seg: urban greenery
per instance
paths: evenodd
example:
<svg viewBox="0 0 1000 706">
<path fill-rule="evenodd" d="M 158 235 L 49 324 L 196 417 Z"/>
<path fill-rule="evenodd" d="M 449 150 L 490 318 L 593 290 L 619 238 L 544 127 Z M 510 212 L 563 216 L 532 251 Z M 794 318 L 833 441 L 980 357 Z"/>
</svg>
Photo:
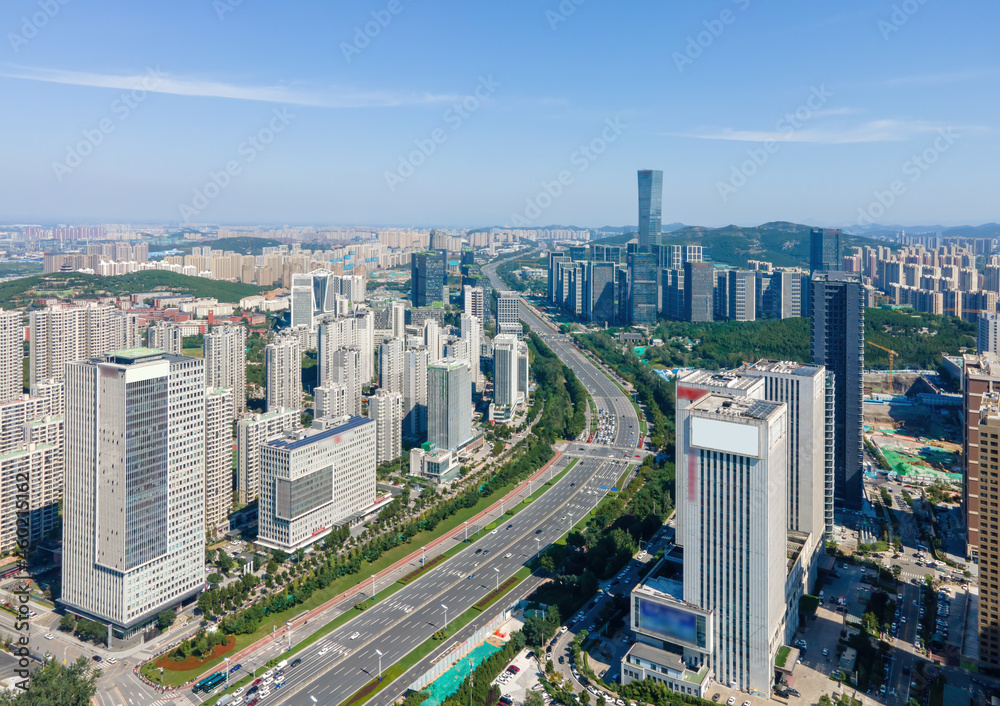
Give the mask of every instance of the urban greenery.
<svg viewBox="0 0 1000 706">
<path fill-rule="evenodd" d="M 23 682 L 24 689 L 17 688 L 0 692 L 0 706 L 88 706 L 96 694 L 97 688 L 97 674 L 86 658 L 81 656 L 74 662 L 67 664 L 54 660 L 45 663 L 32 673 L 30 678 Z"/>
</svg>

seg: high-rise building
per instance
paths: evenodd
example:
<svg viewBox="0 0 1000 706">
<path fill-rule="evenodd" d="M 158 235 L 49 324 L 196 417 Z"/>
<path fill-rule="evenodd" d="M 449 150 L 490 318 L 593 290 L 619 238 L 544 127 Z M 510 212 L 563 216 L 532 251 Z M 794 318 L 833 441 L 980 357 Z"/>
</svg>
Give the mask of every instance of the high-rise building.
<svg viewBox="0 0 1000 706">
<path fill-rule="evenodd" d="M 510 335 L 503 334 L 497 336 L 493 339 L 494 359 L 494 404 L 498 407 L 512 407 L 518 402 L 518 339 Z"/>
<path fill-rule="evenodd" d="M 476 317 L 481 321 L 485 321 L 485 301 L 483 288 L 465 285 L 463 289 L 463 299 L 464 313 Z"/>
<path fill-rule="evenodd" d="M 738 321 L 754 321 L 756 317 L 756 275 L 753 271 L 745 270 L 731 270 L 727 273 L 728 319 Z"/>
<path fill-rule="evenodd" d="M 147 333 L 147 346 L 152 349 L 161 350 L 176 355 L 183 355 L 183 341 L 187 333 L 186 329 L 191 327 L 171 322 L 162 322 L 148 328 Z"/>
<path fill-rule="evenodd" d="M 405 330 L 406 308 L 404 302 L 398 301 L 392 301 L 390 309 L 390 334 L 393 338 L 397 338 L 401 340 L 405 338 Z"/>
<path fill-rule="evenodd" d="M 9 552 L 19 548 L 19 539 L 33 545 L 52 535 L 59 526 L 59 502 L 62 497 L 65 453 L 63 403 L 53 396 L 34 396 L 22 395 L 17 399 L 0 404 L 0 551 Z M 27 493 L 23 484 L 26 478 L 30 481 Z M 52 388 L 62 388 L 62 382 Z"/>
<path fill-rule="evenodd" d="M 66 468 L 63 512 L 62 603 L 68 610 L 109 625 L 116 636 L 128 637 L 154 618 L 158 612 L 197 594 L 204 587 L 205 488 L 205 377 L 203 360 L 136 348 L 66 365 Z"/>
<path fill-rule="evenodd" d="M 38 381 L 47 379 L 62 380 L 66 363 L 102 355 L 111 350 L 130 349 L 142 344 L 138 326 L 138 318 L 135 314 L 119 311 L 110 306 L 94 305 L 82 307 L 68 307 L 60 305 L 30 313 L 30 378 L 32 389 Z"/>
<path fill-rule="evenodd" d="M 527 342 L 521 340 L 518 345 L 518 395 L 523 403 L 528 403 L 530 385 L 530 365 L 529 350 Z"/>
<path fill-rule="evenodd" d="M 362 355 L 360 347 L 352 345 L 337 351 L 334 355 L 334 368 L 332 382 L 341 386 L 346 392 L 346 399 L 347 409 L 345 413 L 350 416 L 358 416 L 361 411 L 362 381 Z"/>
<path fill-rule="evenodd" d="M 403 434 L 407 437 L 413 439 L 422 439 L 427 430 L 427 371 L 430 361 L 427 347 L 418 347 L 404 351 L 404 374 L 403 379 L 404 417 Z"/>
<path fill-rule="evenodd" d="M 982 455 L 994 442 L 981 438 L 979 410 L 986 406 L 983 399 L 1000 393 L 1000 357 L 988 352 L 977 355 L 967 354 L 963 356 L 963 379 L 962 383 L 963 405 L 963 452 L 962 456 L 964 468 L 963 497 L 963 509 L 966 516 L 967 538 L 967 553 L 974 561 L 978 561 L 981 541 L 980 527 L 983 522 L 982 484 L 992 471 L 984 473 Z M 985 507 L 992 507 L 987 501 Z"/>
<path fill-rule="evenodd" d="M 655 325 L 658 308 L 657 302 L 658 298 L 655 256 L 649 252 L 641 252 L 628 255 L 629 278 L 630 288 L 630 323 L 634 324 L 651 326 Z"/>
<path fill-rule="evenodd" d="M 686 262 L 684 266 L 684 296 L 685 320 L 691 322 L 709 322 L 714 320 L 714 296 L 715 278 L 713 266 L 709 263 L 702 263 Z"/>
<path fill-rule="evenodd" d="M 980 354 L 985 353 L 991 353 L 995 355 L 1000 355 L 1000 315 L 995 312 L 984 312 L 978 313 L 977 349 Z"/>
<path fill-rule="evenodd" d="M 287 433 L 283 438 L 269 442 L 261 448 L 261 482 L 258 545 L 290 552 L 311 545 L 375 503 L 376 477 L 376 425 L 372 420 L 361 417 L 347 417 L 340 423 L 324 430 L 304 429 Z"/>
<path fill-rule="evenodd" d="M 326 270 L 316 270 L 311 272 L 293 274 L 291 278 L 291 312 L 290 323 L 291 327 L 304 326 L 313 332 L 315 317 L 337 312 L 337 297 L 342 294 L 340 278 Z"/>
<path fill-rule="evenodd" d="M 444 302 L 444 289 L 446 282 L 446 266 L 447 252 L 442 250 L 433 250 L 413 254 L 411 260 L 411 301 L 414 307 L 425 307 L 437 302 Z"/>
<path fill-rule="evenodd" d="M 204 522 L 205 531 L 214 536 L 220 536 L 229 531 L 229 515 L 232 505 L 233 478 L 232 473 L 232 424 L 234 400 L 231 390 L 210 388 L 205 391 L 205 514 Z"/>
<path fill-rule="evenodd" d="M 472 438 L 472 415 L 470 374 L 467 361 L 445 358 L 430 365 L 427 374 L 428 440 L 439 449 L 454 449 L 464 444 Z"/>
<path fill-rule="evenodd" d="M 670 245 L 668 251 L 669 263 L 662 263 L 674 270 L 682 270 L 685 262 L 703 262 L 703 246 L 697 245 Z"/>
<path fill-rule="evenodd" d="M 640 250 L 644 252 L 652 252 L 654 247 L 659 246 L 661 241 L 662 178 L 663 174 L 661 170 L 639 170 L 638 175 L 638 203 L 639 207 L 638 224 L 638 237 Z"/>
<path fill-rule="evenodd" d="M 266 382 L 266 411 L 274 411 L 280 409 L 299 409 L 303 408 L 302 397 L 303 392 L 302 381 L 302 357 L 298 339 L 292 335 L 279 335 L 265 347 Z"/>
<path fill-rule="evenodd" d="M 380 390 L 370 396 L 368 400 L 368 417 L 376 423 L 376 463 L 381 464 L 391 461 L 399 457 L 402 452 L 403 398 L 400 393 Z"/>
<path fill-rule="evenodd" d="M 394 393 L 402 393 L 404 386 L 404 361 L 403 356 L 404 348 L 402 338 L 391 338 L 382 342 L 379 347 L 379 377 L 380 389 Z"/>
<path fill-rule="evenodd" d="M 237 423 L 237 487 L 239 502 L 245 505 L 258 498 L 260 483 L 260 449 L 267 442 L 281 437 L 286 431 L 299 428 L 301 424 L 301 411 L 297 409 L 271 411 L 265 414 L 244 415 Z"/>
<path fill-rule="evenodd" d="M 614 325 L 616 321 L 615 283 L 616 271 L 616 265 L 611 262 L 596 261 L 587 263 L 584 298 L 584 317 L 589 321 L 601 324 Z"/>
<path fill-rule="evenodd" d="M 466 342 L 466 359 L 469 363 L 473 392 L 482 392 L 484 386 L 480 368 L 480 354 L 482 331 L 482 320 L 470 314 L 462 314 L 460 321 L 461 338 Z"/>
<path fill-rule="evenodd" d="M 216 327 L 203 336 L 203 353 L 205 364 L 206 386 L 214 388 L 227 388 L 232 390 L 234 403 L 233 409 L 234 419 L 246 410 L 246 352 L 247 330 L 243 325 L 226 325 Z"/>
<path fill-rule="evenodd" d="M 993 502 L 984 502 L 974 515 L 969 515 L 968 520 L 976 522 L 977 552 L 973 555 L 978 562 L 978 597 L 979 659 L 981 663 L 995 667 L 1000 666 L 1000 582 L 1000 575 L 992 568 L 1000 562 L 1000 541 L 997 537 L 997 528 L 1000 524 L 1000 511 Z M 1000 467 L 1000 397 L 997 392 L 983 392 L 978 398 L 980 406 L 977 414 L 969 414 L 968 428 L 975 428 L 976 453 L 978 465 L 992 471 L 983 473 L 978 484 L 976 501 L 978 506 L 978 495 L 992 499 L 1000 496 L 1000 475 L 993 470 Z"/>
<path fill-rule="evenodd" d="M 811 229 L 810 238 L 810 275 L 816 272 L 843 271 L 841 255 L 842 250 L 841 243 L 842 230 L 830 229 L 817 229 Z"/>
<path fill-rule="evenodd" d="M 22 314 L 18 311 L 5 311 L 0 308 L 0 403 L 11 401 L 21 397 L 23 389 L 22 377 L 23 373 L 22 361 L 24 357 L 23 348 L 23 335 Z"/>
<path fill-rule="evenodd" d="M 519 297 L 516 292 L 503 291 L 498 293 L 497 300 L 497 332 L 501 334 L 512 334 L 516 336 L 520 339 L 523 335 L 523 328 L 520 321 L 519 312 Z"/>
<path fill-rule="evenodd" d="M 427 349 L 430 361 L 434 362 L 443 357 L 443 337 L 437 321 L 433 319 L 428 319 L 424 322 L 423 329 L 423 335 L 424 345 Z"/>
<path fill-rule="evenodd" d="M 835 451 L 834 460 L 835 496 L 840 507 L 856 511 L 862 508 L 863 446 L 864 297 L 865 293 L 857 275 L 843 272 L 815 272 L 812 282 L 812 324 L 811 347 L 813 364 L 822 365 L 834 375 Z"/>
</svg>

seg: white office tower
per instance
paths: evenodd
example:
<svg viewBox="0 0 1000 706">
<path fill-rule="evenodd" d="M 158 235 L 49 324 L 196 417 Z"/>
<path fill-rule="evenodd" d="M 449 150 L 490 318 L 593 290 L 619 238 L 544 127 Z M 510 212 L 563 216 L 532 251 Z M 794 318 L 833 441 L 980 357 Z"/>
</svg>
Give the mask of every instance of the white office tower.
<svg viewBox="0 0 1000 706">
<path fill-rule="evenodd" d="M 400 301 L 392 301 L 390 311 L 390 329 L 392 337 L 402 339 L 405 337 L 405 323 L 406 307 L 404 303 Z"/>
<path fill-rule="evenodd" d="M 429 355 L 426 347 L 418 347 L 404 351 L 404 369 L 403 382 L 404 412 L 403 435 L 411 439 L 422 439 L 427 430 L 427 371 L 429 363 Z"/>
<path fill-rule="evenodd" d="M 523 335 L 523 328 L 520 322 L 519 315 L 519 298 L 516 292 L 508 292 L 499 292 L 497 296 L 497 332 L 500 334 L 511 334 L 516 336 L 520 339 Z"/>
<path fill-rule="evenodd" d="M 518 346 L 519 340 L 511 334 L 500 334 L 493 339 L 494 357 L 494 406 L 499 407 L 513 407 L 518 401 L 518 371 L 519 365 Z"/>
<path fill-rule="evenodd" d="M 518 346 L 518 394 L 522 402 L 526 404 L 529 396 L 530 376 L 530 365 L 529 350 L 527 342 L 521 340 Z"/>
<path fill-rule="evenodd" d="M 290 323 L 291 327 L 303 327 L 310 331 L 314 330 L 314 308 L 313 291 L 310 277 L 305 281 L 307 275 L 293 274 L 293 284 L 290 290 L 291 307 Z"/>
<path fill-rule="evenodd" d="M 59 502 L 62 497 L 64 469 L 64 420 L 61 401 L 52 398 L 22 395 L 17 399 L 0 404 L 0 552 L 8 552 L 18 548 L 19 528 L 21 538 L 32 544 L 39 542 L 58 528 Z M 21 504 L 26 499 L 27 507 Z"/>
<path fill-rule="evenodd" d="M 23 328 L 21 311 L 5 311 L 0 308 L 0 403 L 21 398 L 23 388 L 22 375 L 23 345 Z"/>
<path fill-rule="evenodd" d="M 260 449 L 267 442 L 281 437 L 287 431 L 301 427 L 301 412 L 297 409 L 288 409 L 259 414 L 244 415 L 237 423 L 237 487 L 239 501 L 243 504 L 248 504 L 258 497 L 260 484 Z"/>
<path fill-rule="evenodd" d="M 463 297 L 464 313 L 476 317 L 482 322 L 485 317 L 485 302 L 484 291 L 482 287 L 474 287 L 466 284 L 463 289 Z"/>
<path fill-rule="evenodd" d="M 458 449 L 472 438 L 472 424 L 471 389 L 469 369 L 467 361 L 446 358 L 429 365 L 427 377 L 428 439 L 437 449 Z"/>
<path fill-rule="evenodd" d="M 354 314 L 355 328 L 355 334 L 354 345 L 359 347 L 362 357 L 362 364 L 363 384 L 372 381 L 375 376 L 375 357 L 376 353 L 375 342 L 375 324 L 374 311 L 370 309 L 356 309 Z"/>
<path fill-rule="evenodd" d="M 203 360 L 142 349 L 112 352 L 104 356 L 66 366 L 66 468 L 63 513 L 62 602 L 68 610 L 109 625 L 116 637 L 130 637 L 162 610 L 193 596 L 204 587 L 205 376 Z"/>
<path fill-rule="evenodd" d="M 158 350 L 177 355 L 182 355 L 183 351 L 183 340 L 185 336 L 185 327 L 168 322 L 163 322 L 149 327 L 147 331 L 147 347 Z"/>
<path fill-rule="evenodd" d="M 377 464 L 385 463 L 393 460 L 400 456 L 402 449 L 403 398 L 400 393 L 383 390 L 379 390 L 368 398 L 368 417 L 376 422 L 376 460 Z"/>
<path fill-rule="evenodd" d="M 318 380 L 320 384 L 326 384 L 334 379 L 334 354 L 348 345 L 353 345 L 356 337 L 357 320 L 353 318 L 326 318 L 318 325 L 318 349 L 317 353 L 318 367 Z"/>
<path fill-rule="evenodd" d="M 65 364 L 97 356 L 112 350 L 136 348 L 141 342 L 137 315 L 116 310 L 109 306 L 91 305 L 84 307 L 55 306 L 30 313 L 30 382 L 33 389 L 37 381 L 48 379 L 63 380 Z"/>
<path fill-rule="evenodd" d="M 691 404 L 687 411 L 685 447 L 677 447 L 690 481 L 683 500 L 688 506 L 683 526 L 677 525 L 678 534 L 684 534 L 683 599 L 713 614 L 715 631 L 711 646 L 715 680 L 731 687 L 769 695 L 774 679 L 774 661 L 778 648 L 785 643 L 786 587 L 787 486 L 788 420 L 785 404 L 721 394 L 710 394 Z"/>
<path fill-rule="evenodd" d="M 360 416 L 361 408 L 362 384 L 362 356 L 359 346 L 350 346 L 335 352 L 334 357 L 334 366 L 332 383 L 340 386 L 345 390 L 346 400 L 346 409 L 345 414 L 352 416 Z"/>
<path fill-rule="evenodd" d="M 324 270 L 318 270 L 308 273 L 292 274 L 291 299 L 291 326 L 305 326 L 314 331 L 314 320 L 316 316 L 336 312 L 336 297 L 340 292 L 340 284 L 331 272 Z"/>
<path fill-rule="evenodd" d="M 233 390 L 234 408 L 233 413 L 235 419 L 246 410 L 246 350 L 247 330 L 243 325 L 226 325 L 215 327 L 203 337 L 203 353 L 205 364 L 206 387 L 227 388 Z"/>
<path fill-rule="evenodd" d="M 431 362 L 435 362 L 443 357 L 443 348 L 444 342 L 442 333 L 436 320 L 431 319 L 427 319 L 424 323 L 423 333 L 424 337 L 424 344 L 427 348 L 429 357 Z"/>
<path fill-rule="evenodd" d="M 1000 355 L 1000 314 L 993 312 L 980 312 L 978 316 L 977 349 L 979 354 L 990 353 L 996 355 Z"/>
<path fill-rule="evenodd" d="M 461 338 L 468 342 L 467 353 L 472 379 L 473 389 L 477 392 L 481 392 L 484 386 L 480 370 L 480 344 L 482 336 L 482 328 L 481 319 L 469 314 L 462 314 L 460 322 L 461 326 Z"/>
<path fill-rule="evenodd" d="M 232 391 L 228 389 L 208 388 L 205 394 L 205 531 L 214 536 L 220 536 L 229 531 L 229 513 L 232 506 L 232 422 L 234 401 Z"/>
<path fill-rule="evenodd" d="M 266 410 L 271 411 L 279 409 L 301 409 L 303 405 L 302 400 L 303 389 L 302 384 L 302 353 L 297 338 L 292 335 L 279 335 L 265 347 L 266 383 Z"/>
<path fill-rule="evenodd" d="M 306 429 L 288 433 L 284 438 L 270 442 L 261 449 L 261 482 L 258 545 L 291 552 L 320 540 L 334 529 L 358 517 L 374 504 L 376 485 L 376 423 L 364 417 L 348 417 L 340 424 L 324 430 Z"/>
<path fill-rule="evenodd" d="M 393 393 L 402 393 L 404 388 L 404 357 L 403 340 L 399 338 L 390 338 L 379 345 L 379 384 L 381 389 Z"/>
</svg>

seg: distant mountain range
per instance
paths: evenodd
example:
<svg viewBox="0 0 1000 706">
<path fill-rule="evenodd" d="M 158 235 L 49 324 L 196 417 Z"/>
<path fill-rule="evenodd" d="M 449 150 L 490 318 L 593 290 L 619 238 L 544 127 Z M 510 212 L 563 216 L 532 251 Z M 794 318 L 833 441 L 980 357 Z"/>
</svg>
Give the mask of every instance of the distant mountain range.
<svg viewBox="0 0 1000 706">
<path fill-rule="evenodd" d="M 864 235 L 870 237 L 880 237 L 893 236 L 902 231 L 914 235 L 939 233 L 945 237 L 993 238 L 1000 237 L 1000 224 L 990 222 L 977 226 L 965 225 L 961 226 L 947 227 L 940 225 L 914 226 L 904 226 L 896 224 L 873 224 L 865 226 L 853 226 L 843 229 L 845 233 Z"/>
</svg>

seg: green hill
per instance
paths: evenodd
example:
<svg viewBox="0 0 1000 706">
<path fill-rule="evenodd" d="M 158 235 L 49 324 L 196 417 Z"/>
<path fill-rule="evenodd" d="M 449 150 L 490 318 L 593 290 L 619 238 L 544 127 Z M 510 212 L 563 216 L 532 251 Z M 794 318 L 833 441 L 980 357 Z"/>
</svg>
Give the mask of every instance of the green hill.
<svg viewBox="0 0 1000 706">
<path fill-rule="evenodd" d="M 202 241 L 194 243 L 180 249 L 182 253 L 190 254 L 191 248 L 209 246 L 214 250 L 231 251 L 244 255 L 261 255 L 264 247 L 276 247 L 282 244 L 278 240 L 266 238 L 248 237 L 231 237 L 208 241 Z"/>
<path fill-rule="evenodd" d="M 116 276 L 102 276 L 77 273 L 59 273 L 36 275 L 0 283 L 0 306 L 11 308 L 24 307 L 41 298 L 56 298 L 65 299 L 125 295 L 143 292 L 166 291 L 201 297 L 215 298 L 220 302 L 237 303 L 241 298 L 266 291 L 270 288 L 188 276 L 165 270 L 151 270 Z"/>
</svg>

